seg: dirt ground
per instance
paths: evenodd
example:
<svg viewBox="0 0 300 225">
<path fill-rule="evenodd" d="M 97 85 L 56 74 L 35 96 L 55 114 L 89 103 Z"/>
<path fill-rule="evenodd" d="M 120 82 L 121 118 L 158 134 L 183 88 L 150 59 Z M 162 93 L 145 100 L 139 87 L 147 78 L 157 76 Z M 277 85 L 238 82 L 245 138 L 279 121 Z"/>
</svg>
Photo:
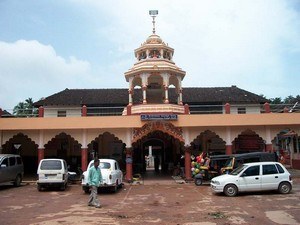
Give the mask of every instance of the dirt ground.
<svg viewBox="0 0 300 225">
<path fill-rule="evenodd" d="M 45 225 L 60 224 L 64 225 L 71 224 L 131 225 L 135 224 L 184 225 L 215 225 L 252 224 L 300 224 L 300 178 L 294 179 L 293 191 L 287 195 L 282 195 L 275 192 L 252 193 L 242 194 L 237 197 L 227 197 L 223 195 L 216 195 L 212 193 L 208 184 L 199 187 L 191 183 L 175 182 L 173 178 L 162 180 L 145 181 L 133 185 L 125 184 L 116 194 L 105 191 L 99 192 L 99 198 L 103 207 L 99 209 L 87 206 L 88 195 L 84 194 L 79 184 L 71 184 L 66 191 L 51 190 L 38 192 L 34 182 L 26 183 L 17 188 L 9 186 L 0 186 L 0 224 L 36 224 Z"/>
</svg>

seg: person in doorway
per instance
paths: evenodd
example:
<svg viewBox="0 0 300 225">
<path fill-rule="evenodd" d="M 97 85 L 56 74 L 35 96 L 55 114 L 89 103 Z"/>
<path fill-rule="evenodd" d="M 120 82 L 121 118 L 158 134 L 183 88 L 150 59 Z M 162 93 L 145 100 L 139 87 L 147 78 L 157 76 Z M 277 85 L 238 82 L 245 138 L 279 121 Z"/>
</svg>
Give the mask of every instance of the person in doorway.
<svg viewBox="0 0 300 225">
<path fill-rule="evenodd" d="M 89 197 L 88 206 L 93 206 L 97 208 L 101 208 L 101 205 L 99 200 L 97 196 L 98 192 L 98 188 L 100 184 L 101 182 L 102 184 L 102 176 L 101 171 L 99 167 L 100 162 L 98 158 L 95 158 L 94 161 L 94 165 L 89 169 L 88 182 L 90 189 L 91 192 Z"/>
</svg>

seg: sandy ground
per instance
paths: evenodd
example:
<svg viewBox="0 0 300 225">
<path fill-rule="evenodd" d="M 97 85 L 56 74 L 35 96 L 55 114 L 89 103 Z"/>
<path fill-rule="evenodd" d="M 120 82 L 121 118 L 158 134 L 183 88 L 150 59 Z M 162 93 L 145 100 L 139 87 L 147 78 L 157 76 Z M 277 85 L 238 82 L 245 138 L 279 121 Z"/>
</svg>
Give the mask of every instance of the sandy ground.
<svg viewBox="0 0 300 225">
<path fill-rule="evenodd" d="M 293 191 L 287 195 L 282 195 L 275 192 L 252 193 L 242 194 L 237 197 L 227 197 L 223 195 L 216 195 L 211 192 L 209 185 L 196 186 L 192 183 L 175 182 L 173 179 L 145 181 L 132 185 L 127 184 L 115 194 L 104 190 L 98 194 L 103 207 L 99 209 L 87 206 L 88 195 L 84 194 L 79 184 L 71 184 L 66 191 L 50 190 L 41 192 L 37 191 L 35 183 L 27 183 L 18 188 L 7 186 L 0 186 L 0 224 L 36 224 L 45 225 L 60 224 L 64 225 L 75 224 L 128 225 L 132 224 L 199 225 L 223 225 L 246 224 L 300 224 L 300 178 L 294 179 Z"/>
</svg>

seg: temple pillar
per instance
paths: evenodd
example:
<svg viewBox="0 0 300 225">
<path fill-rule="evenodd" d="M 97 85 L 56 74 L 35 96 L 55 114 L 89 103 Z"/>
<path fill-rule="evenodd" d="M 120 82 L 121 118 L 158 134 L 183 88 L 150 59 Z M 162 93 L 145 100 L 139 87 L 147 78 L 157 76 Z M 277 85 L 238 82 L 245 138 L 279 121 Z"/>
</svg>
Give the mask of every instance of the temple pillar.
<svg viewBox="0 0 300 225">
<path fill-rule="evenodd" d="M 168 86 L 166 86 L 164 87 L 165 93 L 165 99 L 164 103 L 167 104 L 169 103 L 168 92 Z"/>
<path fill-rule="evenodd" d="M 81 148 L 81 167 L 82 171 L 86 171 L 87 170 L 88 162 L 88 148 Z"/>
<path fill-rule="evenodd" d="M 230 114 L 230 105 L 231 104 L 227 103 L 225 105 L 225 114 Z"/>
<path fill-rule="evenodd" d="M 143 86 L 142 88 L 143 94 L 143 104 L 147 104 L 146 94 L 147 86 Z"/>
<path fill-rule="evenodd" d="M 232 145 L 226 145 L 226 155 L 231 155 L 232 153 Z"/>
<path fill-rule="evenodd" d="M 133 101 L 132 96 L 132 91 L 133 93 L 132 89 L 130 89 L 128 90 L 129 98 L 129 105 L 132 105 Z"/>
<path fill-rule="evenodd" d="M 126 148 L 126 173 L 125 180 L 128 182 L 132 182 L 133 173 L 132 162 L 133 158 L 132 160 L 132 148 Z"/>
<path fill-rule="evenodd" d="M 271 112 L 270 105 L 267 101 L 264 105 L 265 113 L 270 113 Z"/>
<path fill-rule="evenodd" d="M 45 149 L 43 148 L 38 148 L 38 165 L 43 158 L 44 160 L 44 153 Z"/>
<path fill-rule="evenodd" d="M 185 179 L 189 181 L 190 180 L 192 180 L 191 171 L 191 149 L 188 147 L 186 147 L 185 152 Z"/>
<path fill-rule="evenodd" d="M 38 110 L 38 117 L 44 117 L 44 107 L 42 106 L 40 106 Z"/>
<path fill-rule="evenodd" d="M 82 108 L 82 115 L 80 116 L 85 117 L 87 116 L 87 109 L 86 105 L 83 105 Z"/>
</svg>

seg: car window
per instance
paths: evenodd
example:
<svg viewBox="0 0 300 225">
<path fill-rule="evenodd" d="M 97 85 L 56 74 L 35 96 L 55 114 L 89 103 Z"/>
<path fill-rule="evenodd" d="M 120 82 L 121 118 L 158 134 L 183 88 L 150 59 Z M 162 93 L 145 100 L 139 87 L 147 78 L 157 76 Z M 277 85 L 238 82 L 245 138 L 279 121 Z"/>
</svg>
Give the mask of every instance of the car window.
<svg viewBox="0 0 300 225">
<path fill-rule="evenodd" d="M 61 161 L 57 160 L 48 160 L 46 161 L 42 161 L 40 169 L 43 170 L 60 170 L 62 169 L 62 165 Z"/>
<path fill-rule="evenodd" d="M 13 157 L 9 157 L 9 164 L 10 166 L 14 166 L 16 163 L 16 159 L 13 155 Z"/>
<path fill-rule="evenodd" d="M 6 165 L 4 166 L 8 167 L 8 158 L 6 158 L 2 161 L 1 165 Z"/>
<path fill-rule="evenodd" d="M 17 164 L 20 165 L 22 164 L 22 160 L 21 157 L 16 157 L 17 161 Z"/>
<path fill-rule="evenodd" d="M 245 166 L 246 167 L 248 166 L 242 165 L 241 166 L 233 170 L 230 174 L 233 175 L 238 175 L 243 169 L 244 171 Z"/>
<path fill-rule="evenodd" d="M 263 175 L 273 174 L 277 174 L 278 172 L 276 166 L 274 164 L 271 164 L 267 165 L 263 165 Z"/>
<path fill-rule="evenodd" d="M 100 162 L 100 168 L 103 169 L 110 169 L 111 168 L 111 164 L 106 162 Z"/>
<path fill-rule="evenodd" d="M 252 166 L 248 168 L 243 172 L 243 176 L 255 176 L 259 175 L 259 166 Z"/>
<path fill-rule="evenodd" d="M 275 164 L 279 172 L 280 173 L 284 173 L 285 172 L 281 165 L 277 164 Z"/>
</svg>

